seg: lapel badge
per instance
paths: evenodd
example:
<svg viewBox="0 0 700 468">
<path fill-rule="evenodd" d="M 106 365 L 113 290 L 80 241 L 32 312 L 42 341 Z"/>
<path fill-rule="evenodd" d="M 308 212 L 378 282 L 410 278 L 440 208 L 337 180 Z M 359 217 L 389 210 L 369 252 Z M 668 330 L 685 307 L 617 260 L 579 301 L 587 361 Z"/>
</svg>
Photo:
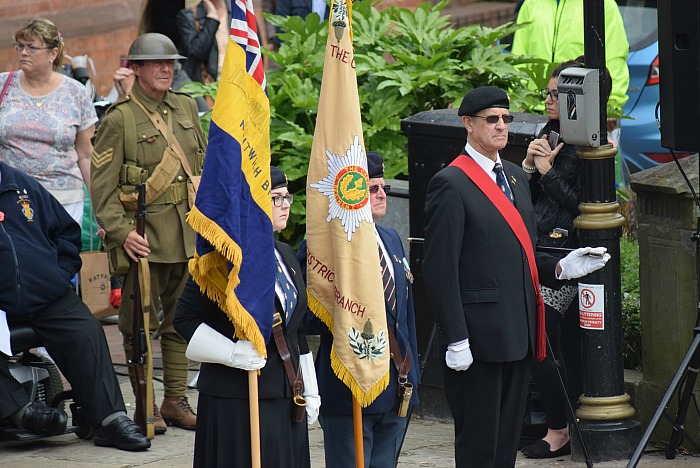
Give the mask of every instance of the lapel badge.
<svg viewBox="0 0 700 468">
<path fill-rule="evenodd" d="M 33 208 L 31 206 L 31 202 L 27 195 L 19 195 L 19 199 L 17 202 L 17 204 L 21 205 L 21 210 L 23 215 L 27 218 L 28 222 L 33 222 L 34 212 Z"/>
<path fill-rule="evenodd" d="M 511 181 L 512 185 L 515 185 L 516 183 L 516 179 L 515 177 L 511 175 Z"/>
</svg>

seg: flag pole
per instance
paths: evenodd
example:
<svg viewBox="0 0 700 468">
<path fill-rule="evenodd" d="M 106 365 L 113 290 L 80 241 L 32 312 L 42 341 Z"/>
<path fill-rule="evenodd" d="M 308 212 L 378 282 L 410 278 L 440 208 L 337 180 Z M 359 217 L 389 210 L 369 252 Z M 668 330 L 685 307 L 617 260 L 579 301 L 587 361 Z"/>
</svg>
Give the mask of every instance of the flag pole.
<svg viewBox="0 0 700 468">
<path fill-rule="evenodd" d="M 353 396 L 352 399 L 353 421 L 354 429 L 355 455 L 356 463 L 356 468 L 364 468 L 364 452 L 363 439 L 362 416 L 362 410 L 360 405 L 355 396 Z"/>
<path fill-rule="evenodd" d="M 258 370 L 248 371 L 249 389 L 250 428 L 251 444 L 251 468 L 261 468 L 260 431 L 258 397 Z"/>
</svg>

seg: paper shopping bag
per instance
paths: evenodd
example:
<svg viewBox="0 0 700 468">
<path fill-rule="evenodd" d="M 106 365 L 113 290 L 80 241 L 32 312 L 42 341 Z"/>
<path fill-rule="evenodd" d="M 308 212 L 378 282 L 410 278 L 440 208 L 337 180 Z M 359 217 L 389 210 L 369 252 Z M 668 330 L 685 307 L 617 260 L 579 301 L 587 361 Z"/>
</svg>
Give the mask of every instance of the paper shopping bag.
<svg viewBox="0 0 700 468">
<path fill-rule="evenodd" d="M 101 318 L 113 315 L 118 313 L 118 309 L 113 308 L 110 303 L 110 289 L 109 270 L 107 256 L 107 252 L 97 251 L 87 252 L 81 252 L 82 266 L 80 273 L 80 288 L 82 299 L 95 317 Z"/>
</svg>

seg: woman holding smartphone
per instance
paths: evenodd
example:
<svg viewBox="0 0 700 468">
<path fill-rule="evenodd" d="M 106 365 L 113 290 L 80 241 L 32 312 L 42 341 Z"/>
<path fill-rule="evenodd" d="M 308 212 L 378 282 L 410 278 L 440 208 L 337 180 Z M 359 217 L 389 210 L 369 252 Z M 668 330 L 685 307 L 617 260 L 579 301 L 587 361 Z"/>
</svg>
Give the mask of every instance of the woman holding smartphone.
<svg viewBox="0 0 700 468">
<path fill-rule="evenodd" d="M 530 180 L 530 187 L 538 225 L 537 246 L 575 249 L 581 246 L 573 222 L 579 213 L 578 208 L 582 186 L 579 174 L 580 164 L 576 146 L 566 143 L 566 135 L 560 135 L 559 108 L 557 83 L 560 73 L 567 68 L 583 67 L 583 56 L 574 60 L 564 62 L 553 71 L 547 87 L 542 92 L 549 121 L 542 130 L 539 136 L 530 143 L 522 167 Z M 558 291 L 541 285 L 541 290 L 545 303 L 547 336 L 551 346 L 544 361 L 533 363 L 531 374 L 536 384 L 546 410 L 548 431 L 544 438 L 520 450 L 529 458 L 551 458 L 570 454 L 571 450 L 566 407 L 566 394 L 561 388 L 557 374 L 558 361 L 563 382 L 567 382 L 561 347 L 561 329 L 563 316 L 575 303 L 574 299 L 577 295 L 576 283 L 563 285 Z M 606 102 L 612 85 L 609 75 L 606 71 Z M 575 398 L 581 393 L 576 389 Z M 580 364 L 571 367 L 580 368 Z"/>
</svg>

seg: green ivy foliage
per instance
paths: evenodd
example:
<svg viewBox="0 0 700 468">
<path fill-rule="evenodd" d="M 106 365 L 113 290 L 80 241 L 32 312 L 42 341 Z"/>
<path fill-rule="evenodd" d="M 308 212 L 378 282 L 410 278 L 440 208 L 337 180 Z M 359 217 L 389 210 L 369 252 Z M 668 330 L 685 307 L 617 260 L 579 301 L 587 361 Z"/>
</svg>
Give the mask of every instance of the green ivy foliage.
<svg viewBox="0 0 700 468">
<path fill-rule="evenodd" d="M 426 1 L 414 10 L 394 7 L 378 10 L 372 0 L 353 1 L 353 39 L 359 96 L 366 149 L 384 154 L 386 178 L 406 178 L 408 174 L 407 138 L 400 130 L 400 120 L 420 112 L 458 106 L 465 93 L 476 87 L 491 85 L 507 90 L 511 98 L 512 109 L 530 110 L 542 99 L 526 85 L 532 79 L 518 64 L 540 64 L 540 60 L 504 53 L 505 47 L 497 43 L 520 27 L 509 23 L 495 28 L 473 25 L 455 28 L 441 12 L 448 4 L 447 0 L 434 5 Z M 265 72 L 271 111 L 271 146 L 273 163 L 286 172 L 295 200 L 287 229 L 282 232 L 282 238 L 295 245 L 299 243 L 305 232 L 305 199 L 306 177 L 316 121 L 329 23 L 312 14 L 304 19 L 295 16 L 287 17 L 265 14 L 266 19 L 278 29 L 277 37 L 281 42 L 278 52 L 263 51 L 274 64 Z M 216 90 L 210 85 L 190 84 L 186 90 L 195 96 L 209 94 Z M 208 115 L 202 118 L 208 128 Z"/>
<path fill-rule="evenodd" d="M 495 85 L 509 92 L 515 109 L 531 109 L 539 100 L 538 95 L 527 88 L 528 75 L 515 66 L 524 63 L 532 63 L 537 61 L 502 52 L 505 46 L 494 45 L 519 27 L 509 24 L 492 29 L 476 25 L 456 28 L 440 12 L 449 2 L 444 1 L 436 5 L 426 2 L 413 10 L 395 7 L 379 10 L 368 0 L 353 2 L 353 39 L 359 96 L 366 148 L 384 154 L 386 178 L 404 178 L 408 176 L 407 139 L 400 129 L 401 120 L 422 111 L 447 108 L 458 104 L 466 92 L 478 86 Z M 266 72 L 272 114 L 271 137 L 273 163 L 282 168 L 288 175 L 292 189 L 302 202 L 318 107 L 328 25 L 313 14 L 306 18 L 266 15 L 267 20 L 278 28 L 281 44 L 277 52 L 265 52 L 278 66 L 273 67 Z M 295 203 L 291 226 L 282 236 L 295 244 L 304 233 L 304 205 Z"/>
</svg>

